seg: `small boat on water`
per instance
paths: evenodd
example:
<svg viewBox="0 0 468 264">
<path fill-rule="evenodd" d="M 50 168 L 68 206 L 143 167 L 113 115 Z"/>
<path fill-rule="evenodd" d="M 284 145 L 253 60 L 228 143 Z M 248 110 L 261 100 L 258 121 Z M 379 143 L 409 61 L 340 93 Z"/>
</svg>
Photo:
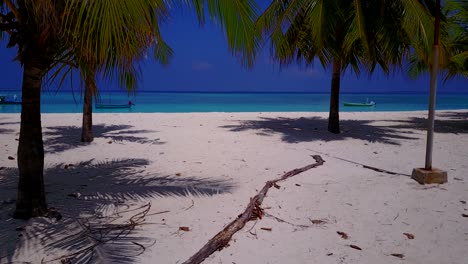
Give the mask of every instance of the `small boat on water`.
<svg viewBox="0 0 468 264">
<path fill-rule="evenodd" d="M 131 108 L 134 104 L 130 101 L 126 104 L 107 104 L 97 103 L 95 104 L 95 108 L 104 109 L 116 109 L 127 108 Z"/>
<path fill-rule="evenodd" d="M 21 104 L 21 101 L 17 101 L 17 98 L 15 94 L 13 98 L 13 100 L 7 100 L 5 95 L 0 95 L 0 105 L 17 105 Z"/>
<path fill-rule="evenodd" d="M 359 106 L 363 107 L 363 106 L 365 107 L 374 106 L 377 104 L 373 101 L 369 101 L 368 98 L 365 103 L 348 102 L 344 102 L 344 106 Z"/>
</svg>

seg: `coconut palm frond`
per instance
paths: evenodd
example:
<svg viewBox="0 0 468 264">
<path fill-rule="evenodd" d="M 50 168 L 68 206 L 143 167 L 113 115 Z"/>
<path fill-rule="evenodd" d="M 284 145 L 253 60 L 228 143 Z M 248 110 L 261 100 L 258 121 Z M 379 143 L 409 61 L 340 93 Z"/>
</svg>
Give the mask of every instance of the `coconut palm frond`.
<svg viewBox="0 0 468 264">
<path fill-rule="evenodd" d="M 154 41 L 155 28 L 158 24 L 158 19 L 157 14 L 164 14 L 164 10 L 154 11 L 158 7 L 165 6 L 160 1 L 142 0 L 137 0 L 115 1 L 110 0 L 96 1 L 89 1 L 69 0 L 64 11 L 69 14 L 64 24 L 64 29 L 71 37 L 70 41 L 83 59 L 97 65 L 109 65 L 114 66 L 117 61 L 124 63 L 130 63 L 136 58 L 141 58 L 142 54 L 141 50 L 151 47 Z M 110 58 L 108 54 L 113 54 Z"/>
<path fill-rule="evenodd" d="M 216 23 L 218 23 L 226 35 L 228 46 L 233 55 L 239 56 L 244 66 L 252 66 L 255 58 L 255 54 L 260 46 L 260 36 L 254 26 L 254 21 L 258 14 L 258 6 L 254 0 L 183 0 L 184 4 L 194 9 L 201 24 L 205 24 L 205 17 L 207 16 Z"/>
<path fill-rule="evenodd" d="M 463 77 L 467 77 L 468 69 L 468 57 L 467 53 L 468 47 L 468 35 L 467 31 L 468 19 L 468 1 L 447 1 L 442 10 L 443 20 L 441 24 L 440 43 L 439 48 L 440 52 L 439 59 L 439 72 L 445 81 L 459 76 Z M 415 78 L 425 72 L 429 72 L 432 67 L 432 54 L 428 54 L 423 50 L 418 47 L 415 47 L 409 61 L 407 67 L 410 77 Z"/>
</svg>

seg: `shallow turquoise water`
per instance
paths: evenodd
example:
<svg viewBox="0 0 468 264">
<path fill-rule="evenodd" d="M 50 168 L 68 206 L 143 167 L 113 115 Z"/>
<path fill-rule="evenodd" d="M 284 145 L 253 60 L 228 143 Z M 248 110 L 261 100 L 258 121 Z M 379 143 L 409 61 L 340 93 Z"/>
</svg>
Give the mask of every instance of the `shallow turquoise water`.
<svg viewBox="0 0 468 264">
<path fill-rule="evenodd" d="M 95 113 L 114 112 L 147 112 L 162 112 L 169 113 L 192 112 L 320 112 L 327 112 L 329 108 L 329 94 L 313 93 L 208 93 L 166 92 L 140 92 L 135 95 L 128 95 L 124 92 L 101 93 L 101 103 L 125 104 L 130 100 L 136 105 L 129 109 L 94 109 Z M 428 95 L 424 94 L 342 94 L 340 98 L 340 111 L 403 111 L 426 110 L 428 106 Z M 74 95 L 70 92 L 60 92 L 56 94 L 51 92 L 43 92 L 41 100 L 41 112 L 46 113 L 77 113 L 82 112 L 82 99 L 78 93 Z M 437 99 L 437 110 L 462 109 L 468 109 L 468 94 L 438 94 Z M 364 102 L 368 99 L 373 101 L 377 104 L 372 107 L 344 107 L 342 102 Z M 0 113 L 20 113 L 21 105 L 0 105 Z M 6 94 L 10 100 L 15 93 L 20 97 L 20 92 L 0 92 L 0 94 Z"/>
</svg>

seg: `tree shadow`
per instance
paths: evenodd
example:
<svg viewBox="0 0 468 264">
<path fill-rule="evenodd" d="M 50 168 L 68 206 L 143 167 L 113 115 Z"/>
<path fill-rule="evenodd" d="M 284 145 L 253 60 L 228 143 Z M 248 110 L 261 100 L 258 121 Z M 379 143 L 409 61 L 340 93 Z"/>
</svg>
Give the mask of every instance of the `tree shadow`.
<svg viewBox="0 0 468 264">
<path fill-rule="evenodd" d="M 338 134 L 333 134 L 327 131 L 328 119 L 318 117 L 284 118 L 286 117 L 270 118 L 263 117 L 257 120 L 239 120 L 239 124 L 220 126 L 234 132 L 238 132 L 250 130 L 258 130 L 258 135 L 269 136 L 276 134 L 280 134 L 283 142 L 291 143 L 295 143 L 317 141 L 334 141 L 345 140 L 349 138 L 362 140 L 370 142 L 376 142 L 394 145 L 400 145 L 399 140 L 413 140 L 418 138 L 410 136 L 414 132 L 408 131 L 398 130 L 392 127 L 386 126 L 379 126 L 370 123 L 375 121 L 359 120 L 344 120 L 340 121 L 342 129 L 342 133 Z"/>
<path fill-rule="evenodd" d="M 71 149 L 87 146 L 90 143 L 84 143 L 80 141 L 82 128 L 74 126 L 56 126 L 52 127 L 47 127 L 46 131 L 42 133 L 46 136 L 44 143 L 45 150 L 50 153 L 62 152 Z M 164 142 L 159 141 L 159 138 L 153 139 L 138 135 L 141 134 L 157 132 L 158 131 L 142 130 L 138 130 L 132 129 L 134 126 L 126 125 L 111 125 L 99 124 L 97 125 L 93 125 L 93 131 L 96 138 L 103 137 L 108 138 L 114 142 L 120 143 L 125 141 L 143 144 L 164 144 Z"/>
<path fill-rule="evenodd" d="M 0 122 L 0 134 L 13 133 L 16 131 L 14 129 L 6 128 L 2 128 L 2 126 L 14 125 L 18 125 L 21 123 L 17 122 Z M 2 117 L 0 120 L 8 120 L 9 118 Z"/>
<path fill-rule="evenodd" d="M 0 128 L 0 134 L 10 134 L 15 132 L 16 131 L 12 129 Z"/>
<path fill-rule="evenodd" d="M 16 193 L 18 173 L 16 168 L 3 168 L 0 172 L 0 185 L 2 189 L 0 196 L 0 262 L 3 262 L 2 255 L 10 262 L 17 261 L 23 255 L 31 255 L 40 247 L 46 251 L 45 261 L 49 260 L 54 256 L 77 251 L 93 245 L 97 241 L 89 236 L 86 223 L 98 224 L 102 221 L 112 222 L 115 218 L 122 219 L 125 213 L 115 215 L 116 210 L 127 209 L 130 203 L 139 204 L 151 198 L 166 197 L 207 197 L 230 192 L 235 188 L 235 184 L 231 181 L 194 177 L 187 177 L 147 172 L 145 168 L 150 162 L 145 159 L 125 159 L 105 162 L 97 162 L 93 160 L 84 161 L 77 164 L 56 164 L 45 169 L 46 189 L 49 205 L 54 207 L 64 218 L 59 221 L 47 218 L 37 218 L 27 221 L 15 220 L 11 218 L 15 205 L 13 197 Z M 140 228 L 136 228 L 113 242 L 103 244 L 75 256 L 72 263 L 130 263 L 135 261 L 137 256 L 142 249 L 151 245 L 153 240 L 145 235 Z M 112 236 L 122 231 L 117 229 L 106 235 Z"/>
<path fill-rule="evenodd" d="M 18 125 L 21 123 L 19 122 L 0 122 L 0 126 L 7 125 Z"/>
<path fill-rule="evenodd" d="M 445 112 L 437 115 L 434 124 L 434 131 L 437 133 L 444 133 L 463 134 L 468 133 L 468 112 Z M 408 120 L 392 120 L 392 122 L 396 122 L 400 124 L 395 126 L 395 128 L 400 129 L 409 129 L 409 128 L 421 130 L 427 130 L 428 122 L 426 118 L 412 118 Z"/>
</svg>

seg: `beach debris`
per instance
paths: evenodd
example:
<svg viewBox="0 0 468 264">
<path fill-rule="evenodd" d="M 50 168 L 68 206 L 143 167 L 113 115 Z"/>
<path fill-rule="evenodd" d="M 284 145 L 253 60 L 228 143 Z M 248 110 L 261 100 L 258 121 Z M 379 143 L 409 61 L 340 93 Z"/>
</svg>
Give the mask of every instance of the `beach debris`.
<svg viewBox="0 0 468 264">
<path fill-rule="evenodd" d="M 255 239 L 258 239 L 257 233 L 256 232 L 248 231 L 248 233 L 252 235 L 252 237 L 253 235 Z M 227 247 L 230 245 L 228 244 L 226 247 Z"/>
<path fill-rule="evenodd" d="M 262 227 L 259 229 L 267 231 L 272 231 L 272 228 L 266 227 Z"/>
<path fill-rule="evenodd" d="M 326 222 L 326 221 L 318 219 L 309 219 L 312 223 L 317 225 L 321 224 L 325 224 Z"/>
<path fill-rule="evenodd" d="M 191 200 L 191 205 L 188 207 L 183 210 L 186 211 L 190 209 L 194 206 L 194 200 Z"/>
<path fill-rule="evenodd" d="M 301 173 L 320 166 L 324 164 L 325 161 L 318 155 L 312 155 L 315 163 L 299 168 L 290 171 L 284 174 L 278 179 L 266 182 L 264 186 L 250 201 L 243 213 L 239 214 L 237 218 L 226 225 L 224 229 L 219 232 L 213 237 L 198 251 L 182 264 L 189 264 L 202 263 L 204 260 L 215 252 L 221 250 L 227 246 L 233 235 L 244 227 L 248 221 L 254 220 L 258 219 L 254 215 L 254 211 L 257 211 L 257 213 L 262 212 L 260 207 L 270 188 L 276 183 L 287 179 Z"/>
<path fill-rule="evenodd" d="M 76 193 L 71 193 L 66 196 L 72 197 L 77 199 L 82 195 L 78 192 L 74 192 Z"/>
<path fill-rule="evenodd" d="M 190 228 L 186 226 L 182 226 L 178 228 L 180 229 L 178 230 L 182 231 L 186 231 L 186 232 L 190 231 Z"/>
<path fill-rule="evenodd" d="M 57 222 L 63 218 L 60 212 L 57 211 L 54 207 L 50 207 L 48 210 L 48 211 L 45 216 L 45 217 L 50 218 L 55 218 Z"/>
<path fill-rule="evenodd" d="M 15 158 L 11 156 L 8 156 L 9 161 L 10 160 L 14 160 Z"/>
<path fill-rule="evenodd" d="M 395 172 L 367 165 L 361 163 L 346 159 L 342 158 L 318 151 L 312 150 L 313 149 L 308 149 L 308 150 L 330 157 L 347 162 L 354 164 L 359 165 L 366 169 L 370 169 L 371 170 L 388 174 L 393 175 L 412 176 L 408 174 Z"/>
<path fill-rule="evenodd" d="M 270 217 L 281 223 L 289 224 L 290 225 L 297 228 L 302 229 L 311 227 L 312 226 L 306 225 L 295 224 L 280 218 L 276 216 L 272 215 L 268 213 L 265 213 L 265 216 Z M 298 229 L 293 230 L 295 231 Z"/>
<path fill-rule="evenodd" d="M 329 253 L 325 255 L 329 256 L 332 256 L 334 254 L 332 253 Z"/>
<path fill-rule="evenodd" d="M 461 199 L 460 203 L 465 204 L 466 204 L 466 201 L 462 200 Z M 1 167 L 0 169 L 1 171 Z"/>
<path fill-rule="evenodd" d="M 181 173 L 177 173 L 174 175 L 178 176 L 181 176 Z"/>
<path fill-rule="evenodd" d="M 337 234 L 341 236 L 341 238 L 346 239 L 350 238 L 349 237 L 346 233 L 341 231 L 337 231 Z"/>
<path fill-rule="evenodd" d="M 409 239 L 414 239 L 415 237 L 413 234 L 409 233 L 402 233 Z"/>
<path fill-rule="evenodd" d="M 396 257 L 403 259 L 401 258 L 404 258 L 404 254 L 396 253 L 394 253 L 389 255 Z"/>
<path fill-rule="evenodd" d="M 302 186 L 299 184 L 294 184 L 297 186 Z"/>
<path fill-rule="evenodd" d="M 254 207 L 252 211 L 252 215 L 250 219 L 251 220 L 253 220 L 262 219 L 262 218 L 264 214 L 264 209 L 260 207 L 260 203 L 255 203 Z"/>
<path fill-rule="evenodd" d="M 280 189 L 280 186 L 278 184 L 274 183 L 273 186 L 274 187 L 277 189 Z"/>
<path fill-rule="evenodd" d="M 463 212 L 462 217 L 466 217 L 464 218 L 468 217 L 468 214 L 464 214 Z"/>
<path fill-rule="evenodd" d="M 461 178 L 454 177 L 454 180 L 463 181 Z"/>
<path fill-rule="evenodd" d="M 69 169 L 67 168 L 72 167 L 75 165 L 71 164 L 66 164 L 64 167 L 64 169 Z"/>
<path fill-rule="evenodd" d="M 349 247 L 350 247 L 357 250 L 362 250 L 362 248 L 360 248 L 360 247 L 356 245 L 350 244 Z"/>
<path fill-rule="evenodd" d="M 113 143 L 112 140 L 111 140 L 106 143 L 111 144 Z"/>
</svg>

